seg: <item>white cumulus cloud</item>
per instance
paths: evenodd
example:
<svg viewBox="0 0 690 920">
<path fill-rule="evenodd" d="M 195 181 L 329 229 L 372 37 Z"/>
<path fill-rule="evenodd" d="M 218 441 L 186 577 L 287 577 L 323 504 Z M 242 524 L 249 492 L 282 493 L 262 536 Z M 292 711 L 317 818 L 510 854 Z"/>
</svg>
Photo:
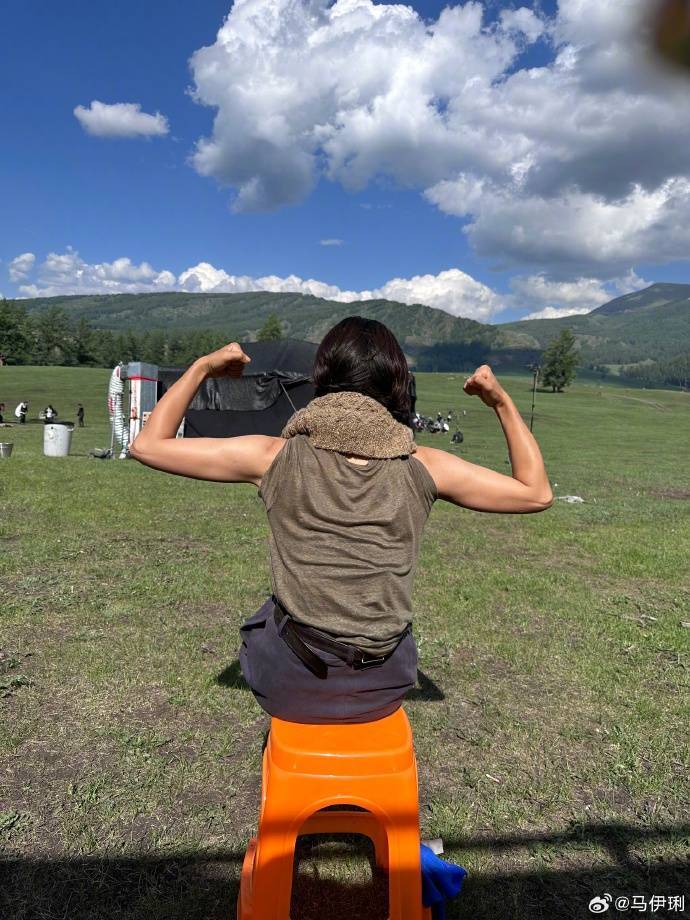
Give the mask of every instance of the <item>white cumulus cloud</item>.
<svg viewBox="0 0 690 920">
<path fill-rule="evenodd" d="M 391 280 L 371 293 L 373 297 L 394 300 L 408 304 L 419 303 L 444 310 L 455 315 L 468 317 L 486 323 L 496 314 L 506 307 L 505 299 L 486 285 L 474 279 L 463 271 L 456 269 L 449 269 L 434 275 L 429 274 L 415 276 L 409 279 L 397 278 Z"/>
<path fill-rule="evenodd" d="M 342 302 L 378 299 L 387 299 L 409 304 L 422 304 L 444 310 L 454 315 L 459 315 L 485 322 L 506 307 L 503 298 L 489 287 L 456 268 L 433 275 L 414 276 L 408 279 L 394 278 L 377 288 L 360 290 L 343 290 L 336 286 L 314 279 L 303 279 L 295 275 L 285 277 L 273 276 L 252 277 L 231 275 L 207 263 L 201 263 L 179 274 L 178 284 L 182 289 L 209 293 L 258 291 L 295 292 Z"/>
<path fill-rule="evenodd" d="M 473 220 L 465 230 L 477 251 L 486 255 L 501 254 L 509 265 L 546 263 L 554 271 L 568 275 L 588 269 L 593 270 L 601 277 L 612 277 L 630 265 L 642 261 L 669 261 L 686 259 L 690 250 L 690 180 L 681 177 L 670 179 L 649 191 L 637 183 L 620 199 L 608 199 L 600 194 L 571 190 L 555 198 L 507 191 L 496 185 L 463 176 L 454 181 L 443 181 L 425 193 L 443 212 L 464 216 L 473 207 Z"/>
<path fill-rule="evenodd" d="M 458 99 L 488 86 L 509 67 L 527 40 L 533 40 L 544 27 L 530 10 L 517 11 L 491 31 L 483 29 L 481 4 L 473 3 L 445 9 L 431 27 L 410 7 L 359 0 L 310 0 L 236 0 L 212 46 L 199 49 L 191 58 L 195 100 L 216 109 L 212 136 L 199 139 L 191 161 L 198 171 L 235 188 L 234 210 L 268 210 L 301 200 L 312 188 L 320 171 L 352 188 L 361 188 L 380 171 L 389 173 L 403 183 L 426 184 L 439 180 L 458 162 L 475 159 L 486 138 L 480 126 L 468 125 L 455 109 Z M 479 155 L 500 167 L 509 151 L 496 143 Z"/>
<path fill-rule="evenodd" d="M 34 254 L 30 252 L 26 252 L 15 257 L 9 264 L 8 270 L 10 281 L 15 283 L 24 279 L 29 275 L 33 268 L 36 258 Z"/>
<path fill-rule="evenodd" d="M 684 81 L 652 66 L 643 46 L 638 21 L 649 0 L 560 0 L 555 18 L 544 17 L 535 3 L 516 8 L 506 1 L 490 24 L 481 3 L 472 1 L 445 7 L 435 21 L 426 21 L 408 5 L 349 0 L 236 0 L 212 44 L 195 52 L 191 59 L 194 99 L 215 110 L 212 132 L 197 141 L 191 160 L 198 172 L 234 189 L 233 208 L 237 211 L 267 211 L 303 200 L 322 174 L 350 189 L 362 189 L 382 175 L 423 192 L 429 203 L 460 218 L 475 249 L 501 267 L 519 265 L 560 278 L 594 277 L 613 280 L 635 262 L 687 260 L 690 219 L 690 94 Z M 547 63 L 527 67 L 523 52 L 540 41 Z"/>
<path fill-rule="evenodd" d="M 631 270 L 627 274 L 606 284 L 595 278 L 581 277 L 567 282 L 548 278 L 542 274 L 527 276 L 515 276 L 510 282 L 513 293 L 509 298 L 511 306 L 522 309 L 533 307 L 522 319 L 545 319 L 584 314 L 608 302 L 615 297 L 647 287 L 650 283 Z"/>
<path fill-rule="evenodd" d="M 173 290 L 177 283 L 176 275 L 169 271 L 155 271 L 147 261 L 137 265 L 128 258 L 119 258 L 111 262 L 87 263 L 74 248 L 68 247 L 64 253 L 51 252 L 37 268 L 35 281 L 23 284 L 18 289 L 23 297 L 46 297 L 73 294 L 133 293 L 148 291 Z"/>
<path fill-rule="evenodd" d="M 141 111 L 141 103 L 123 103 L 107 104 L 94 99 L 88 108 L 81 105 L 75 106 L 74 115 L 86 132 L 94 136 L 127 138 L 161 136 L 168 134 L 169 128 L 167 117 L 158 112 L 152 115 Z"/>
</svg>

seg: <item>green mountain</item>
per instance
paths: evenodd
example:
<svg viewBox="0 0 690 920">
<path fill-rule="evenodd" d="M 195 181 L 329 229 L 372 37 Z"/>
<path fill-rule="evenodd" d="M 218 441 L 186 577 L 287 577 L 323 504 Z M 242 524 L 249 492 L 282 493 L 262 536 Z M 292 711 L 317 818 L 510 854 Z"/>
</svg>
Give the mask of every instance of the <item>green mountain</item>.
<svg viewBox="0 0 690 920">
<path fill-rule="evenodd" d="M 494 328 L 468 319 L 455 317 L 443 311 L 420 305 L 413 306 L 386 300 L 374 300 L 349 303 L 342 303 L 295 293 L 256 292 L 232 294 L 207 294 L 171 292 L 150 294 L 94 295 L 40 298 L 23 301 L 30 313 L 51 307 L 60 307 L 73 319 L 85 318 L 95 327 L 120 331 L 127 329 L 138 331 L 162 329 L 183 331 L 204 328 L 222 329 L 234 337 L 245 338 L 255 335 L 271 312 L 277 313 L 289 337 L 318 341 L 333 324 L 345 316 L 358 313 L 395 325 L 396 331 L 405 341 L 417 344 L 431 344 L 437 341 L 473 339 Z"/>
<path fill-rule="evenodd" d="M 22 301 L 31 314 L 57 307 L 63 309 L 72 320 L 86 319 L 93 327 L 118 332 L 133 330 L 139 332 L 163 329 L 182 333 L 203 329 L 222 330 L 229 340 L 253 340 L 271 312 L 279 315 L 286 336 L 318 343 L 327 330 L 345 316 L 356 314 L 379 320 L 392 329 L 408 355 L 420 369 L 441 370 L 479 363 L 491 359 L 504 364 L 510 354 L 504 350 L 517 342 L 517 338 L 493 325 L 481 323 L 420 304 L 411 305 L 385 300 L 375 300 L 341 303 L 301 294 L 258 292 L 235 294 L 206 294 L 172 292 L 149 294 L 89 295 L 41 298 Z"/>
<path fill-rule="evenodd" d="M 579 342 L 582 364 L 629 364 L 651 360 L 667 360 L 690 349 L 690 284 L 659 283 L 642 290 L 619 297 L 586 314 L 555 319 L 525 320 L 499 325 L 500 330 L 515 334 L 523 346 L 542 349 L 564 327 L 570 328 Z"/>
<path fill-rule="evenodd" d="M 230 339 L 253 340 L 271 312 L 278 314 L 287 336 L 318 342 L 332 325 L 347 315 L 358 314 L 382 321 L 392 329 L 418 370 L 469 370 L 484 361 L 501 368 L 523 367 L 537 358 L 548 344 L 566 325 L 573 331 L 580 349 L 580 366 L 633 364 L 638 362 L 665 361 L 688 351 L 690 340 L 690 285 L 661 283 L 615 299 L 587 314 L 553 319 L 536 319 L 497 324 L 484 324 L 420 304 L 409 305 L 382 299 L 343 303 L 301 294 L 258 292 L 231 294 L 168 293 L 64 296 L 21 301 L 31 314 L 59 306 L 75 321 L 83 317 L 97 329 L 146 331 L 159 330 L 186 332 L 209 329 L 219 330 Z"/>
</svg>

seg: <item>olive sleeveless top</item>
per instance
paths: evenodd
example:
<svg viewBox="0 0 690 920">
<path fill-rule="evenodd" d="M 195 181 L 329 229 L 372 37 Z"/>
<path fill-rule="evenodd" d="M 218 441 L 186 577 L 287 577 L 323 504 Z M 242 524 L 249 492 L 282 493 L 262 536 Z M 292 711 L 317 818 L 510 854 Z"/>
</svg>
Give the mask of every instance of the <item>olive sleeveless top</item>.
<svg viewBox="0 0 690 920">
<path fill-rule="evenodd" d="M 263 477 L 258 493 L 266 507 L 269 524 L 269 550 L 273 591 L 295 620 L 330 633 L 337 639 L 382 654 L 392 649 L 412 617 L 411 594 L 421 535 L 432 506 L 438 495 L 436 485 L 427 468 L 413 455 L 388 459 L 371 459 L 365 464 L 354 465 L 342 454 L 312 445 L 307 435 L 298 434 L 288 439 Z"/>
</svg>

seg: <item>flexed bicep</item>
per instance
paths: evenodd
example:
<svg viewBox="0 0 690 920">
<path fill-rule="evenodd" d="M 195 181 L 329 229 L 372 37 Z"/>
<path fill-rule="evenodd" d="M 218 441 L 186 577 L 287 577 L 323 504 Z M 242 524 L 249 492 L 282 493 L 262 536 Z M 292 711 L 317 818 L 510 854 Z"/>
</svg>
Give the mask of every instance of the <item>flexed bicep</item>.
<svg viewBox="0 0 690 920">
<path fill-rule="evenodd" d="M 533 513 L 542 511 L 551 506 L 554 497 L 542 493 L 512 477 L 470 462 L 445 451 L 427 447 L 419 447 L 417 454 L 427 467 L 437 485 L 439 498 L 469 509 L 485 512 L 506 513 Z"/>
</svg>

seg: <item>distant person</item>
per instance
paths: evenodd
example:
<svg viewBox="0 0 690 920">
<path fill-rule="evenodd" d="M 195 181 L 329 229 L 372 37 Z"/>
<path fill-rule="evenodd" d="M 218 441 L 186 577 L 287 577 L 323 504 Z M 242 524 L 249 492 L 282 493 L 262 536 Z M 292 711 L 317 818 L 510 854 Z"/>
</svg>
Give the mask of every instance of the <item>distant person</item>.
<svg viewBox="0 0 690 920">
<path fill-rule="evenodd" d="M 29 406 L 28 402 L 22 401 L 17 406 L 15 409 L 15 417 L 19 420 L 20 424 L 25 424 Z"/>
<path fill-rule="evenodd" d="M 84 420 L 84 409 L 83 405 L 79 402 L 77 409 L 77 415 L 78 427 L 82 428 L 85 427 Z"/>
<path fill-rule="evenodd" d="M 44 411 L 44 419 L 46 423 L 50 423 L 56 418 L 58 413 L 53 406 L 49 404 Z"/>
<path fill-rule="evenodd" d="M 4 424 L 4 418 L 3 414 L 5 410 L 5 405 L 4 403 L 0 403 L 0 424 Z"/>
</svg>

